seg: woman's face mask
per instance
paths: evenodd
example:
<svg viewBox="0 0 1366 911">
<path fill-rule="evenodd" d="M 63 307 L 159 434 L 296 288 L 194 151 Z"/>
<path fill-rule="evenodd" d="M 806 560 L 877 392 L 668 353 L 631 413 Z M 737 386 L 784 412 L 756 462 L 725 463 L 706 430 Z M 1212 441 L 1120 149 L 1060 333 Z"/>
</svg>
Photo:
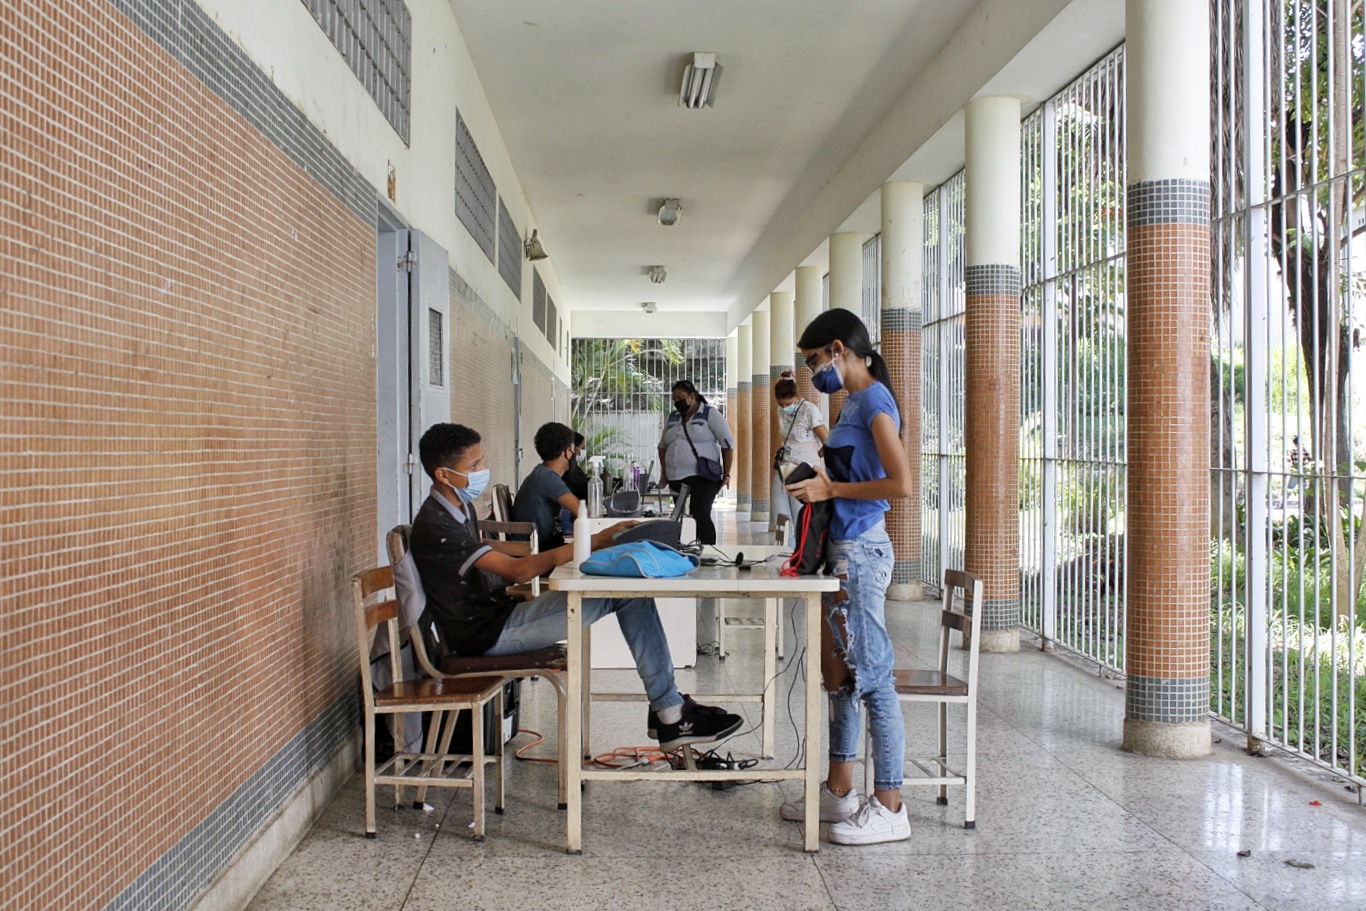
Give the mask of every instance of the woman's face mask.
<svg viewBox="0 0 1366 911">
<path fill-rule="evenodd" d="M 686 414 L 690 408 L 690 403 L 687 397 L 677 398 L 673 400 L 673 405 L 676 411 L 681 414 Z"/>
<path fill-rule="evenodd" d="M 844 383 L 843 378 L 838 366 L 838 358 L 832 354 L 831 359 L 813 372 L 812 377 L 812 384 L 819 391 L 826 394 L 833 394 L 843 388 Z"/>
<path fill-rule="evenodd" d="M 799 408 L 800 402 L 794 402 L 790 404 L 779 406 L 782 413 L 789 415 L 795 414 Z"/>
</svg>

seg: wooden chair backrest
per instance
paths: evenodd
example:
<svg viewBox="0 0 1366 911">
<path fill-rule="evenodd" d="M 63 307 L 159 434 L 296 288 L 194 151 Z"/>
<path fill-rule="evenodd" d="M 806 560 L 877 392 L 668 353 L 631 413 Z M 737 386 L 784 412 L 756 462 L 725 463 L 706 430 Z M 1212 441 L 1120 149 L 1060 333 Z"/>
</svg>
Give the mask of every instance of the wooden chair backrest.
<svg viewBox="0 0 1366 911">
<path fill-rule="evenodd" d="M 948 569 L 944 571 L 941 596 L 940 670 L 947 673 L 949 668 L 950 641 L 954 630 L 960 633 L 963 648 L 969 651 L 968 683 L 970 691 L 975 689 L 978 669 L 983 590 L 982 582 L 972 575 L 963 571 Z M 962 609 L 955 607 L 955 596 L 962 598 Z"/>
<path fill-rule="evenodd" d="M 494 484 L 493 491 L 493 516 L 497 522 L 512 522 L 512 507 L 513 503 L 510 488 L 505 484 Z"/>
<path fill-rule="evenodd" d="M 378 627 L 383 625 L 389 638 L 389 657 L 392 680 L 397 683 L 403 679 L 400 656 L 399 613 L 394 587 L 391 567 L 383 566 L 356 573 L 352 579 L 353 608 L 356 625 L 358 650 L 364 698 L 369 704 L 373 699 L 373 686 L 370 663 L 371 646 Z"/>
</svg>

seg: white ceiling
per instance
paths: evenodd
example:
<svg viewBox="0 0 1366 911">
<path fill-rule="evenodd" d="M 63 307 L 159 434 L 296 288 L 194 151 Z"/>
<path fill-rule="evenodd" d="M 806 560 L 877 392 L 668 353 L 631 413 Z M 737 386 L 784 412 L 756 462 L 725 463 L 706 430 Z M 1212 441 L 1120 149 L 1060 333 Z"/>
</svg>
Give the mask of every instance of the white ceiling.
<svg viewBox="0 0 1366 911">
<path fill-rule="evenodd" d="M 835 230 L 877 231 L 876 190 L 888 178 L 919 180 L 932 187 L 962 167 L 961 105 L 978 94 L 1017 94 L 1031 108 L 1119 42 L 1123 31 L 1123 0 L 791 0 L 761 3 L 742 0 L 450 0 L 560 282 L 562 302 L 574 310 L 575 335 L 588 323 L 622 325 L 624 334 L 642 334 L 643 321 L 735 326 L 800 264 L 824 266 L 824 238 Z M 714 51 L 722 70 L 712 107 L 692 111 L 677 104 L 682 70 L 694 51 Z M 681 199 L 683 216 L 673 228 L 657 225 L 654 210 L 666 195 Z M 651 284 L 645 270 L 658 263 L 669 270 L 665 284 Z M 644 318 L 640 303 L 657 301 L 657 317 Z"/>
</svg>

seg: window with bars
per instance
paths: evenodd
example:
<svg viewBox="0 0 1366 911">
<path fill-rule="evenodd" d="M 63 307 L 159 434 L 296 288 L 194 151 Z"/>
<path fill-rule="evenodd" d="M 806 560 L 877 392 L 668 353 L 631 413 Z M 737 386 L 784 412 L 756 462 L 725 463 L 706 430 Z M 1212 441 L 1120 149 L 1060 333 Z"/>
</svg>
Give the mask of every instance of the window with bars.
<svg viewBox="0 0 1366 911">
<path fill-rule="evenodd" d="M 411 63 L 411 16 L 403 0 L 303 0 L 304 4 L 364 86 L 388 121 L 405 143 L 409 142 L 410 124 Z"/>
<path fill-rule="evenodd" d="M 533 269 L 532 319 L 536 328 L 544 333 L 546 329 L 546 312 L 548 295 L 543 281 L 538 271 Z"/>
<path fill-rule="evenodd" d="M 498 203 L 498 254 L 497 263 L 499 274 L 517 298 L 521 298 L 523 250 L 520 234 L 501 197 Z"/>
<path fill-rule="evenodd" d="M 459 219 L 492 263 L 496 258 L 497 191 L 492 177 L 462 116 L 457 110 L 456 133 L 456 153 L 455 210 Z"/>
</svg>

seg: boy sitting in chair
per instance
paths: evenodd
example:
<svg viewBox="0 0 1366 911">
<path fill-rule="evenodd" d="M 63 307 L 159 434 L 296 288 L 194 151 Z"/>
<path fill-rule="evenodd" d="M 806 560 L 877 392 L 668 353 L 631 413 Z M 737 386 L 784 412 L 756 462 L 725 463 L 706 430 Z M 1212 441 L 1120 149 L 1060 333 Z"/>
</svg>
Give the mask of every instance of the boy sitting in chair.
<svg viewBox="0 0 1366 911">
<path fill-rule="evenodd" d="M 519 601 L 505 592 L 506 585 L 524 582 L 572 560 L 572 544 L 519 558 L 497 552 L 481 540 L 473 504 L 488 486 L 491 471 L 486 468 L 479 433 L 460 425 L 439 423 L 426 430 L 419 445 L 422 466 L 434 484 L 412 525 L 410 549 L 421 579 L 431 617 L 446 645 L 459 655 L 504 655 L 546 648 L 567 638 L 567 594 L 550 590 L 529 601 Z M 585 598 L 582 603 L 582 623 L 587 626 L 615 612 L 649 699 L 648 729 L 665 751 L 721 739 L 737 731 L 743 720 L 737 715 L 695 702 L 677 691 L 669 647 L 653 598 Z M 593 550 L 608 546 L 620 524 L 592 536 Z"/>
</svg>

